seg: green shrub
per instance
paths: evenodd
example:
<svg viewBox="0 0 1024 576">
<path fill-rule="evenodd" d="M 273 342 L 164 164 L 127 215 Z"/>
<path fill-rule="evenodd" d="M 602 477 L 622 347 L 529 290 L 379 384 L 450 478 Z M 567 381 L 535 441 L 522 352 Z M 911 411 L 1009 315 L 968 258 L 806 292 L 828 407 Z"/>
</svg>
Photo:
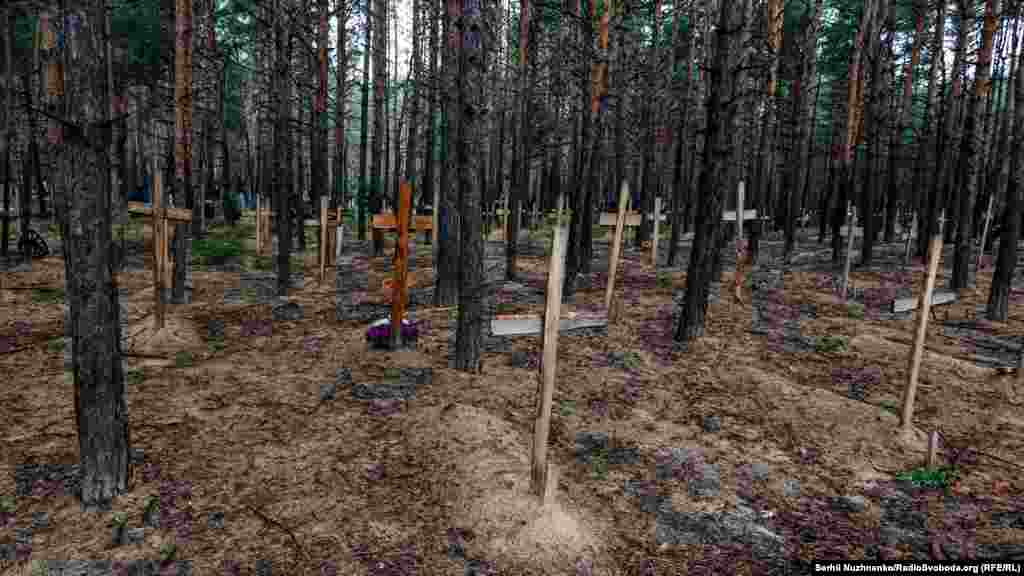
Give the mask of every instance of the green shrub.
<svg viewBox="0 0 1024 576">
<path fill-rule="evenodd" d="M 957 479 L 959 475 L 956 469 L 952 467 L 944 467 L 935 469 L 918 468 L 906 473 L 898 474 L 895 479 L 910 482 L 915 486 L 923 488 L 937 488 L 948 489 Z"/>
<path fill-rule="evenodd" d="M 126 512 L 114 512 L 112 519 L 113 525 L 122 527 L 126 525 L 128 518 Z"/>
<path fill-rule="evenodd" d="M 139 369 L 132 369 L 127 372 L 126 377 L 127 380 L 130 385 L 138 385 L 142 383 L 145 379 L 145 374 L 143 370 Z"/>
<path fill-rule="evenodd" d="M 564 417 L 574 415 L 576 411 L 575 401 L 564 401 L 560 403 L 560 414 Z"/>
<path fill-rule="evenodd" d="M 187 351 L 180 351 L 175 356 L 175 364 L 177 368 L 190 367 L 193 363 L 193 357 L 191 353 Z"/>
<path fill-rule="evenodd" d="M 848 338 L 845 336 L 824 336 L 816 342 L 816 351 L 822 353 L 843 352 L 847 350 L 848 346 Z"/>
<path fill-rule="evenodd" d="M 51 288 L 45 287 L 43 288 L 34 288 L 32 294 L 32 302 L 42 304 L 57 303 L 63 303 L 66 294 L 62 288 Z"/>
<path fill-rule="evenodd" d="M 193 241 L 193 253 L 198 262 L 204 265 L 208 263 L 211 258 L 219 258 L 238 257 L 241 253 L 241 241 L 231 238 L 215 238 L 209 237 L 204 239 L 198 239 Z"/>
</svg>

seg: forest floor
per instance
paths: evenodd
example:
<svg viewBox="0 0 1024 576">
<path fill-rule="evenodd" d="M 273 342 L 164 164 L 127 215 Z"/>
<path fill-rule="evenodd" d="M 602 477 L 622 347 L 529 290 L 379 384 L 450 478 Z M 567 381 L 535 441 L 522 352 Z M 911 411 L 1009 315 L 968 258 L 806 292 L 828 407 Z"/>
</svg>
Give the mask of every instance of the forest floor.
<svg viewBox="0 0 1024 576">
<path fill-rule="evenodd" d="M 0 503 L 0 574 L 33 575 L 31 561 L 153 561 L 174 556 L 165 573 L 370 575 L 555 574 L 781 574 L 783 564 L 836 559 L 1024 558 L 1024 394 L 1012 370 L 978 364 L 978 356 L 1010 362 L 1024 335 L 1024 290 L 1016 283 L 1006 324 L 981 319 L 992 270 L 956 303 L 938 306 L 930 323 L 911 436 L 896 433 L 916 319 L 887 313 L 894 294 L 921 293 L 923 265 L 899 266 L 899 245 L 879 246 L 878 265 L 851 273 L 858 308 L 835 297 L 827 244 L 801 242 L 797 262 L 785 272 L 776 260 L 779 242 L 763 241 L 760 263 L 745 285 L 743 304 L 731 299 L 731 261 L 723 265 L 722 295 L 709 305 L 705 335 L 682 350 L 670 340 L 674 294 L 682 296 L 686 269 L 656 273 L 642 253 L 627 249 L 616 290 L 625 314 L 604 333 L 560 334 L 549 453 L 557 489 L 554 502 L 539 508 L 529 492 L 530 451 L 537 400 L 539 336 L 487 340 L 481 374 L 458 373 L 449 366 L 453 311 L 414 305 L 421 332 L 415 351 L 367 351 L 365 323 L 336 319 L 335 282 L 317 283 L 315 263 L 307 255 L 302 287 L 291 289 L 288 300 L 301 306 L 301 318 L 278 319 L 269 301 L 225 299 L 225 292 L 239 287 L 239 272 L 194 266 L 192 303 L 168 306 L 166 328 L 154 334 L 151 260 L 119 273 L 118 285 L 127 290 L 129 349 L 126 359 L 133 470 L 130 487 L 107 512 L 81 512 L 70 477 L 78 460 L 72 385 L 62 361 L 64 268 L 60 255 L 36 260 L 29 271 L 6 271 L 0 295 L 0 366 L 7 380 L 0 388 Z M 525 250 L 519 283 L 500 287 L 502 313 L 540 312 L 547 262 L 540 252 Z M 596 308 L 603 298 L 607 243 L 599 242 L 593 271 L 567 309 Z M 928 432 L 941 431 L 940 471 L 923 471 Z M 114 514 L 125 516 L 128 543 L 112 545 Z M 421 253 L 416 287 L 430 286 L 429 249 Z M 145 512 L 148 496 L 158 499 L 160 514 Z M 382 271 L 389 259 L 376 258 L 370 267 Z"/>
</svg>

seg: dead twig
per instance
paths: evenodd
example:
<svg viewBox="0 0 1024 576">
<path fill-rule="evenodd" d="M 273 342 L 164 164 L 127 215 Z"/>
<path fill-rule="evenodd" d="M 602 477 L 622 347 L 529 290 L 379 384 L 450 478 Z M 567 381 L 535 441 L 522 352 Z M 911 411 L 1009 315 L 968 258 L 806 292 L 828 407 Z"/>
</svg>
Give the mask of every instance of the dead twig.
<svg viewBox="0 0 1024 576">
<path fill-rule="evenodd" d="M 265 523 L 275 527 L 284 532 L 288 535 L 296 548 L 308 562 L 310 559 L 305 550 L 299 542 L 291 529 L 285 526 L 278 521 L 270 517 L 260 510 L 248 502 L 242 503 L 259 518 Z"/>
</svg>

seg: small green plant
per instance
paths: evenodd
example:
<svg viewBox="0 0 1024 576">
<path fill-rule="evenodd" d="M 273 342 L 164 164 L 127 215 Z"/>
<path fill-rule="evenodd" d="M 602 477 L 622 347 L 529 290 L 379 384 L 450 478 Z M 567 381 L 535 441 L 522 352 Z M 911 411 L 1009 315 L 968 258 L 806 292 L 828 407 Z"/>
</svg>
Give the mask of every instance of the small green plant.
<svg viewBox="0 0 1024 576">
<path fill-rule="evenodd" d="M 898 416 L 899 412 L 897 404 L 893 401 L 889 400 L 885 400 L 880 403 L 880 407 L 884 410 Z"/>
<path fill-rule="evenodd" d="M 229 238 L 217 238 L 209 237 L 207 238 L 194 240 L 192 247 L 194 256 L 199 264 L 205 265 L 209 262 L 211 258 L 221 258 L 236 257 L 241 254 L 241 242 L 235 239 Z"/>
<path fill-rule="evenodd" d="M 642 360 L 638 353 L 631 351 L 626 352 L 623 358 L 623 363 L 626 368 L 633 370 L 639 368 L 642 363 Z"/>
<path fill-rule="evenodd" d="M 606 448 L 599 448 L 592 454 L 592 468 L 594 476 L 599 479 L 603 480 L 607 478 L 608 466 L 608 453 Z"/>
<path fill-rule="evenodd" d="M 16 508 L 16 503 L 14 498 L 9 496 L 0 497 L 0 512 L 7 513 L 13 513 Z"/>
<path fill-rule="evenodd" d="M 241 290 L 241 296 L 244 301 L 248 303 L 255 303 L 258 299 L 258 294 L 256 289 L 251 287 L 246 287 Z"/>
<path fill-rule="evenodd" d="M 143 370 L 139 369 L 132 369 L 127 372 L 126 377 L 127 380 L 130 385 L 138 385 L 142 383 L 145 379 L 145 374 Z"/>
<path fill-rule="evenodd" d="M 148 514 L 152 514 L 158 508 L 159 502 L 159 498 L 153 495 L 149 495 L 144 499 L 143 504 L 144 513 Z"/>
<path fill-rule="evenodd" d="M 565 417 L 574 415 L 576 412 L 576 406 L 574 401 L 562 401 L 560 404 L 560 412 L 561 416 Z"/>
<path fill-rule="evenodd" d="M 191 352 L 185 351 L 180 351 L 175 356 L 175 364 L 177 368 L 189 367 L 193 365 L 193 357 Z"/>
<path fill-rule="evenodd" d="M 176 553 L 176 544 L 169 542 L 161 545 L 160 550 L 160 557 L 162 562 L 169 562 L 174 560 Z"/>
<path fill-rule="evenodd" d="M 397 379 L 401 377 L 401 372 L 396 368 L 386 368 L 384 374 L 384 378 L 391 380 Z"/>
<path fill-rule="evenodd" d="M 53 352 L 61 352 L 64 350 L 65 344 L 64 338 L 57 337 L 59 338 L 54 338 L 48 341 L 47 346 L 48 351 Z"/>
<path fill-rule="evenodd" d="M 667 274 L 661 273 L 663 274 L 658 274 L 656 282 L 659 288 L 672 288 L 672 278 Z"/>
<path fill-rule="evenodd" d="M 42 288 L 34 288 L 32 294 L 32 301 L 35 303 L 42 304 L 63 303 L 65 296 L 64 290 L 60 288 L 53 288 L 46 287 Z"/>
<path fill-rule="evenodd" d="M 124 527 L 127 523 L 128 517 L 125 512 L 115 512 L 112 517 L 112 522 L 114 526 L 120 527 Z"/>
<path fill-rule="evenodd" d="M 513 311 L 513 305 L 509 303 L 503 303 L 505 302 L 496 304 L 496 314 L 511 314 Z"/>
<path fill-rule="evenodd" d="M 820 353 L 824 353 L 843 352 L 847 350 L 848 346 L 848 340 L 846 336 L 824 336 L 816 342 L 816 351 Z"/>
<path fill-rule="evenodd" d="M 208 347 L 210 351 L 214 353 L 222 351 L 225 348 L 225 344 L 223 340 L 218 338 L 219 339 L 213 339 L 208 342 Z"/>
<path fill-rule="evenodd" d="M 952 467 L 944 467 L 936 469 L 928 469 L 922 467 L 897 475 L 896 480 L 907 481 L 918 487 L 925 488 L 947 489 L 958 479 L 959 475 L 956 469 Z"/>
<path fill-rule="evenodd" d="M 34 559 L 31 564 L 31 576 L 46 576 L 49 574 L 47 562 L 43 560 L 39 559 Z"/>
<path fill-rule="evenodd" d="M 857 319 L 863 319 L 865 314 L 864 306 L 859 303 L 850 303 L 847 307 L 847 312 L 849 317 Z"/>
</svg>

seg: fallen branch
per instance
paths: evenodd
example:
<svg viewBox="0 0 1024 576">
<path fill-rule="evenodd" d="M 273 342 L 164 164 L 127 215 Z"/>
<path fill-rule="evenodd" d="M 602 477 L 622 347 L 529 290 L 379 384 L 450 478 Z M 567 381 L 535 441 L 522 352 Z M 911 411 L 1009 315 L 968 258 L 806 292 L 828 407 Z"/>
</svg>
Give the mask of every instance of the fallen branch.
<svg viewBox="0 0 1024 576">
<path fill-rule="evenodd" d="M 298 541 L 293 532 L 293 531 L 276 520 L 268 516 L 263 512 L 248 502 L 244 502 L 244 505 L 265 523 L 273 526 L 286 533 L 290 538 L 297 549 L 307 561 L 311 560 L 305 550 Z"/>
</svg>

